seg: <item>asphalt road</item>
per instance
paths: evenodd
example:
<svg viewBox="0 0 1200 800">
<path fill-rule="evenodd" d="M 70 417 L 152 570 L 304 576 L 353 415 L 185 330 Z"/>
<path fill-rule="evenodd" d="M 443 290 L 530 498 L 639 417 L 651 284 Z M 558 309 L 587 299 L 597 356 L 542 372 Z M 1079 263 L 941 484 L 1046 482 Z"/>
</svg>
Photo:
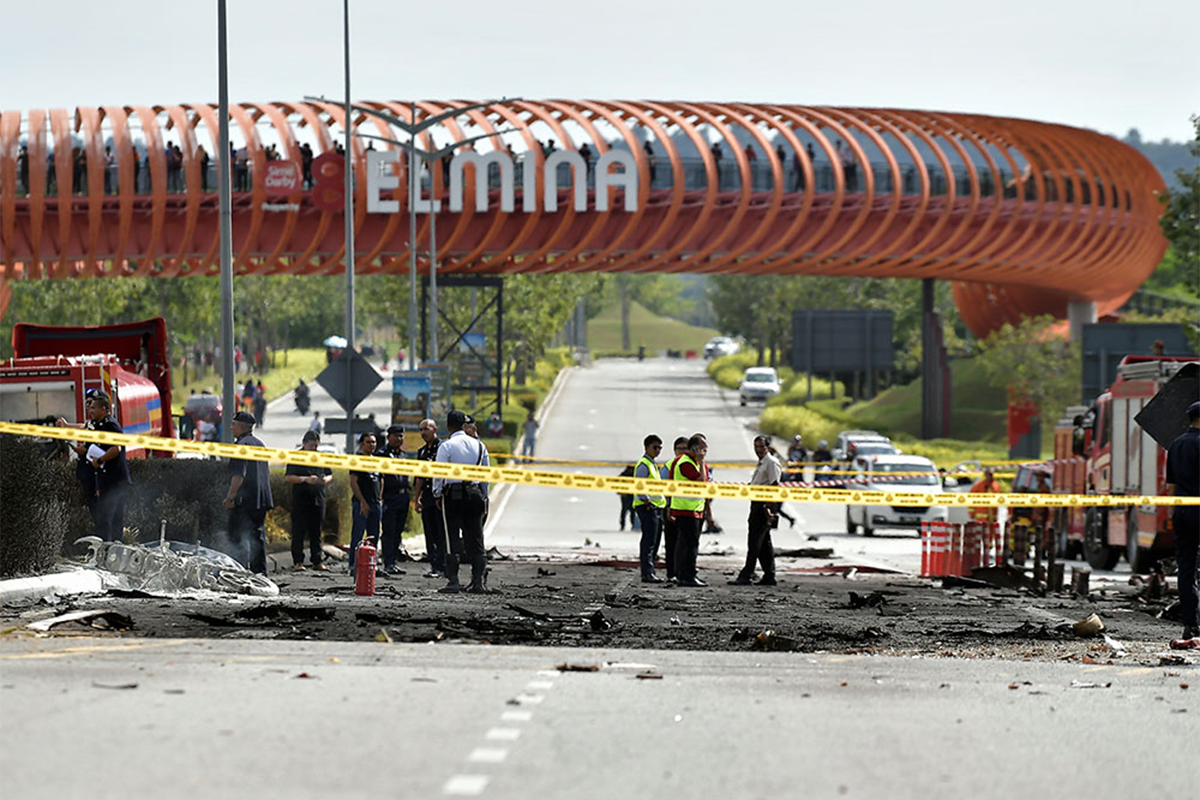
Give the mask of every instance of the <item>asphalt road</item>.
<svg viewBox="0 0 1200 800">
<path fill-rule="evenodd" d="M 536 452 L 542 458 L 634 462 L 641 454 L 644 435 L 653 432 L 663 438 L 668 453 L 675 438 L 701 432 L 708 437 L 710 462 L 754 461 L 753 442 L 761 406 L 740 407 L 736 392 L 719 388 L 706 374 L 704 362 L 662 359 L 604 360 L 568 373 L 557 396 L 549 398 Z M 496 502 L 488 532 L 489 544 L 505 549 L 529 550 L 594 549 L 626 555 L 637 553 L 639 533 L 619 530 L 619 500 L 615 494 L 584 491 L 570 492 L 532 487 L 516 487 L 509 499 Z M 841 561 L 916 572 L 921 557 L 915 532 L 884 531 L 872 539 L 846 535 L 843 506 L 790 504 L 785 509 L 797 519 L 794 528 L 784 521 L 774 537 L 777 549 L 817 546 L 810 536 L 819 536 L 819 546 L 832 547 Z M 726 532 L 702 537 L 702 553 L 729 550 L 744 552 L 748 504 L 718 500 L 713 513 Z M 714 470 L 716 480 L 748 482 L 751 466 Z M 601 468 L 571 467 L 572 471 L 619 473 L 619 465 Z M 783 453 L 788 442 L 776 440 L 776 447 Z M 549 461 L 547 469 L 562 469 Z"/>
<path fill-rule="evenodd" d="M 1118 799 L 1193 796 L 1200 772 L 1193 746 L 1200 732 L 1197 669 L 806 654 L 633 651 L 330 642 L 57 638 L 0 642 L 0 793 L 12 798 L 350 798 L 471 796 L 485 798 L 842 798 L 940 798 L 1062 795 Z M 600 666 L 599 672 L 558 672 L 563 663 Z"/>
</svg>

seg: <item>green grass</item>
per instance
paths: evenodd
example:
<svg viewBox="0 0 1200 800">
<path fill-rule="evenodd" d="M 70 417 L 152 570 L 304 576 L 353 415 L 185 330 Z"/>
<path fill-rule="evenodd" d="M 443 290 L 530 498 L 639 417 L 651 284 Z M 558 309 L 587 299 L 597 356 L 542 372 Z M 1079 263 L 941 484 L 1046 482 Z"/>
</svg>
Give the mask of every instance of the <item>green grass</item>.
<svg viewBox="0 0 1200 800">
<path fill-rule="evenodd" d="M 302 377 L 310 384 L 315 377 L 326 365 L 325 350 L 321 348 L 305 348 L 285 351 L 281 350 L 275 353 L 275 368 L 261 373 L 267 392 L 267 399 L 272 400 L 291 392 Z M 219 376 L 210 371 L 204 379 L 192 379 L 188 384 L 176 384 L 172 391 L 172 413 L 176 415 L 182 414 L 184 406 L 193 389 L 198 393 L 207 388 L 220 397 L 222 390 L 222 382 Z M 246 379 L 259 377 L 259 373 L 243 373 L 238 373 L 237 387 L 244 386 Z M 182 377 L 182 370 L 175 369 L 173 375 Z"/>
<path fill-rule="evenodd" d="M 765 432 L 786 440 L 799 432 L 809 444 L 824 438 L 831 443 L 843 429 L 873 429 L 889 436 L 906 453 L 925 456 L 944 467 L 969 459 L 1002 460 L 1007 458 L 1006 429 L 1006 400 L 1004 393 L 989 387 L 977 362 L 963 359 L 951 362 L 951 433 L 954 438 L 923 440 L 919 439 L 921 416 L 921 381 L 890 388 L 871 400 L 846 405 L 842 384 L 834 386 L 835 399 L 830 399 L 830 385 L 826 380 L 814 381 L 814 401 L 806 404 L 807 390 L 803 375 L 791 375 L 791 370 L 779 369 L 785 390 L 770 402 L 760 418 L 760 425 Z M 753 354 L 740 354 L 715 360 L 708 371 L 720 385 L 735 388 L 743 368 L 754 364 Z M 1043 426 L 1044 441 L 1052 441 L 1052 431 L 1046 436 L 1048 426 Z"/>
<path fill-rule="evenodd" d="M 680 321 L 656 315 L 634 301 L 630 310 L 630 343 L 633 351 L 643 344 L 651 354 L 665 349 L 702 352 L 705 341 L 720 334 L 717 330 L 689 325 Z M 620 304 L 616 303 L 601 312 L 587 323 L 587 341 L 591 352 L 622 353 Z"/>
</svg>

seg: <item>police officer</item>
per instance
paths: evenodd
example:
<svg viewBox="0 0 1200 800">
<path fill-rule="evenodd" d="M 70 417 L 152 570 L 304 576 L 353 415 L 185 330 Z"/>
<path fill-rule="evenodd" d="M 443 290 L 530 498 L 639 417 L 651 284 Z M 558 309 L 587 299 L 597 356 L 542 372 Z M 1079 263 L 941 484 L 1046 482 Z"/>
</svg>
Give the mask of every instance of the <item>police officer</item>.
<svg viewBox="0 0 1200 800">
<path fill-rule="evenodd" d="M 266 575 L 265 540 L 265 517 L 274 505 L 269 480 L 269 466 L 266 461 L 230 459 L 228 467 L 230 482 L 223 506 L 230 510 L 229 521 L 229 535 L 233 557 L 253 572 Z M 252 413 L 240 411 L 233 416 L 232 431 L 236 445 L 263 447 L 263 442 L 252 434 L 257 421 Z"/>
<path fill-rule="evenodd" d="M 751 501 L 748 522 L 748 552 L 744 566 L 736 579 L 729 581 L 730 585 L 750 585 L 755 571 L 756 561 L 761 564 L 763 575 L 757 584 L 769 586 L 776 585 L 774 554 L 771 531 L 778 523 L 780 503 Z M 770 450 L 769 437 L 761 435 L 754 439 L 754 449 L 759 461 L 750 481 L 751 485 L 778 486 L 783 472 L 780 463 Z"/>
<path fill-rule="evenodd" d="M 284 481 L 292 486 L 291 531 L 291 551 L 295 571 L 304 571 L 304 546 L 307 541 L 310 551 L 310 562 L 314 570 L 328 572 L 329 568 L 324 564 L 321 537 L 321 526 L 326 512 L 326 488 L 332 480 L 332 470 L 327 467 L 296 464 L 287 464 Z M 320 439 L 319 434 L 307 430 L 302 437 L 302 451 L 316 452 Z"/>
<path fill-rule="evenodd" d="M 674 518 L 670 512 L 669 502 L 664 509 L 663 522 L 664 559 L 666 566 L 666 581 L 672 581 L 676 580 L 675 565 L 675 550 L 677 539 L 677 531 Z M 661 478 L 665 480 L 671 480 L 674 473 L 675 465 L 679 458 L 687 453 L 688 437 L 677 437 L 673 443 L 674 458 L 661 467 Z"/>
<path fill-rule="evenodd" d="M 380 474 L 372 470 L 351 470 L 348 475 L 352 496 L 352 523 L 349 562 L 349 572 L 353 575 L 355 570 L 357 548 L 365 535 L 374 546 L 379 544 L 381 513 L 382 509 L 380 499 Z M 376 451 L 376 435 L 369 431 L 360 435 L 358 454 L 373 457 Z"/>
<path fill-rule="evenodd" d="M 439 591 L 446 593 L 456 593 L 464 590 L 458 579 L 459 563 L 464 560 L 471 565 L 472 573 L 471 583 L 467 590 L 473 593 L 486 593 L 485 577 L 487 561 L 483 538 L 483 517 L 486 512 L 488 483 L 482 482 L 435 478 L 433 482 L 433 492 L 443 515 L 448 544 L 445 573 L 449 583 Z M 451 434 L 450 438 L 439 445 L 436 462 L 488 466 L 490 462 L 486 446 L 463 430 L 468 416 L 461 411 L 453 410 L 447 416 L 447 427 Z"/>
<path fill-rule="evenodd" d="M 409 560 L 408 555 L 402 547 L 402 535 L 407 522 L 410 500 L 410 476 L 383 472 L 382 477 L 382 548 L 383 570 L 385 574 L 404 574 L 396 565 L 398 559 Z M 382 450 L 377 450 L 375 454 L 379 458 L 400 459 L 408 458 L 403 449 L 403 426 L 394 423 L 387 428 L 386 442 Z"/>
<path fill-rule="evenodd" d="M 1200 608 L 1198 604 L 1197 569 L 1200 552 L 1200 506 L 1174 506 L 1172 518 L 1178 567 L 1178 588 L 1181 616 L 1184 626 L 1182 638 L 1171 643 L 1176 648 L 1200 648 Z M 1187 410 L 1189 428 L 1172 442 L 1167 454 L 1165 491 L 1169 495 L 1188 497 L 1200 497 L 1200 400 L 1191 404 Z"/>
<path fill-rule="evenodd" d="M 662 512 L 666 505 L 666 499 L 660 495 L 637 494 L 633 496 L 632 507 L 641 524 L 641 536 L 639 548 L 641 579 L 645 583 L 659 583 L 663 581 L 655 575 L 655 559 L 660 533 Z M 655 461 L 662 450 L 662 439 L 653 433 L 644 438 L 644 453 L 635 465 L 633 477 L 653 480 L 660 478 L 660 468 Z"/>
<path fill-rule="evenodd" d="M 670 512 L 677 530 L 675 550 L 676 569 L 676 584 L 681 587 L 703 587 L 708 585 L 697 577 L 697 560 L 701 528 L 705 515 L 706 501 L 701 497 L 690 497 L 672 496 L 670 503 Z M 698 433 L 689 438 L 687 451 L 673 462 L 672 480 L 702 483 L 707 482 L 707 472 L 704 461 L 707 451 L 707 442 L 703 434 Z"/>
<path fill-rule="evenodd" d="M 96 536 L 104 541 L 118 541 L 122 540 L 126 496 L 131 480 L 124 447 L 115 445 L 107 447 L 81 442 L 73 447 L 79 457 L 77 465 L 77 476 L 80 480 L 89 510 L 93 518 Z M 89 389 L 85 395 L 85 413 L 89 420 L 81 425 L 71 425 L 61 418 L 55 421 L 59 427 L 79 427 L 89 430 L 123 433 L 123 429 L 111 413 L 111 400 L 102 389 Z"/>
<path fill-rule="evenodd" d="M 414 484 L 415 510 L 422 518 L 428 560 L 430 569 L 424 576 L 428 578 L 439 578 L 445 575 L 446 538 L 443 516 L 435 501 L 432 479 L 417 477 Z M 433 419 L 424 419 L 419 425 L 418 430 L 425 444 L 417 452 L 416 459 L 435 462 L 441 441 L 438 435 L 438 425 Z"/>
</svg>

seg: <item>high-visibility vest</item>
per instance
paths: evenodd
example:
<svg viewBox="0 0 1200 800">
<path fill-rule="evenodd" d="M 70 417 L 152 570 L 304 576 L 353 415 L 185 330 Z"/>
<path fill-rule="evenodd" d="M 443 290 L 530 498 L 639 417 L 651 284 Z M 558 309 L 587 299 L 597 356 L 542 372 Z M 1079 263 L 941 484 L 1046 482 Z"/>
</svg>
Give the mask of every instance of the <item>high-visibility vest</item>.
<svg viewBox="0 0 1200 800">
<path fill-rule="evenodd" d="M 703 498 L 672 496 L 670 502 L 670 509 L 677 511 L 683 511 L 698 512 L 702 510 L 705 502 Z M 672 479 L 676 481 L 685 481 L 690 480 L 683 475 L 681 467 L 684 462 L 689 463 L 698 471 L 698 465 L 689 455 L 685 454 L 676 459 L 673 466 Z"/>
<path fill-rule="evenodd" d="M 647 495 L 648 500 L 644 501 L 636 496 L 631 505 L 635 508 L 648 502 L 656 508 L 664 508 L 667 502 L 663 496 Z M 637 466 L 645 465 L 648 473 L 648 479 L 657 479 L 659 475 L 659 469 L 652 459 L 644 454 L 637 463 Z"/>
</svg>

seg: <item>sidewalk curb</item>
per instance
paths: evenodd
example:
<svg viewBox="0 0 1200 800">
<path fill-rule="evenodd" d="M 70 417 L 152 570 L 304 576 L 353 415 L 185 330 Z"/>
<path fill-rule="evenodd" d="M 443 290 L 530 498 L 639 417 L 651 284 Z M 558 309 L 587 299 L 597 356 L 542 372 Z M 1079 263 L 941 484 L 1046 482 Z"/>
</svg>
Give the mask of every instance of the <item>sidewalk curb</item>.
<svg viewBox="0 0 1200 800">
<path fill-rule="evenodd" d="M 99 573 L 93 570 L 76 570 L 33 577 L 12 579 L 0 581 L 0 606 L 31 600 L 36 600 L 51 594 L 62 595 L 103 592 L 104 588 L 103 581 Z"/>
</svg>

